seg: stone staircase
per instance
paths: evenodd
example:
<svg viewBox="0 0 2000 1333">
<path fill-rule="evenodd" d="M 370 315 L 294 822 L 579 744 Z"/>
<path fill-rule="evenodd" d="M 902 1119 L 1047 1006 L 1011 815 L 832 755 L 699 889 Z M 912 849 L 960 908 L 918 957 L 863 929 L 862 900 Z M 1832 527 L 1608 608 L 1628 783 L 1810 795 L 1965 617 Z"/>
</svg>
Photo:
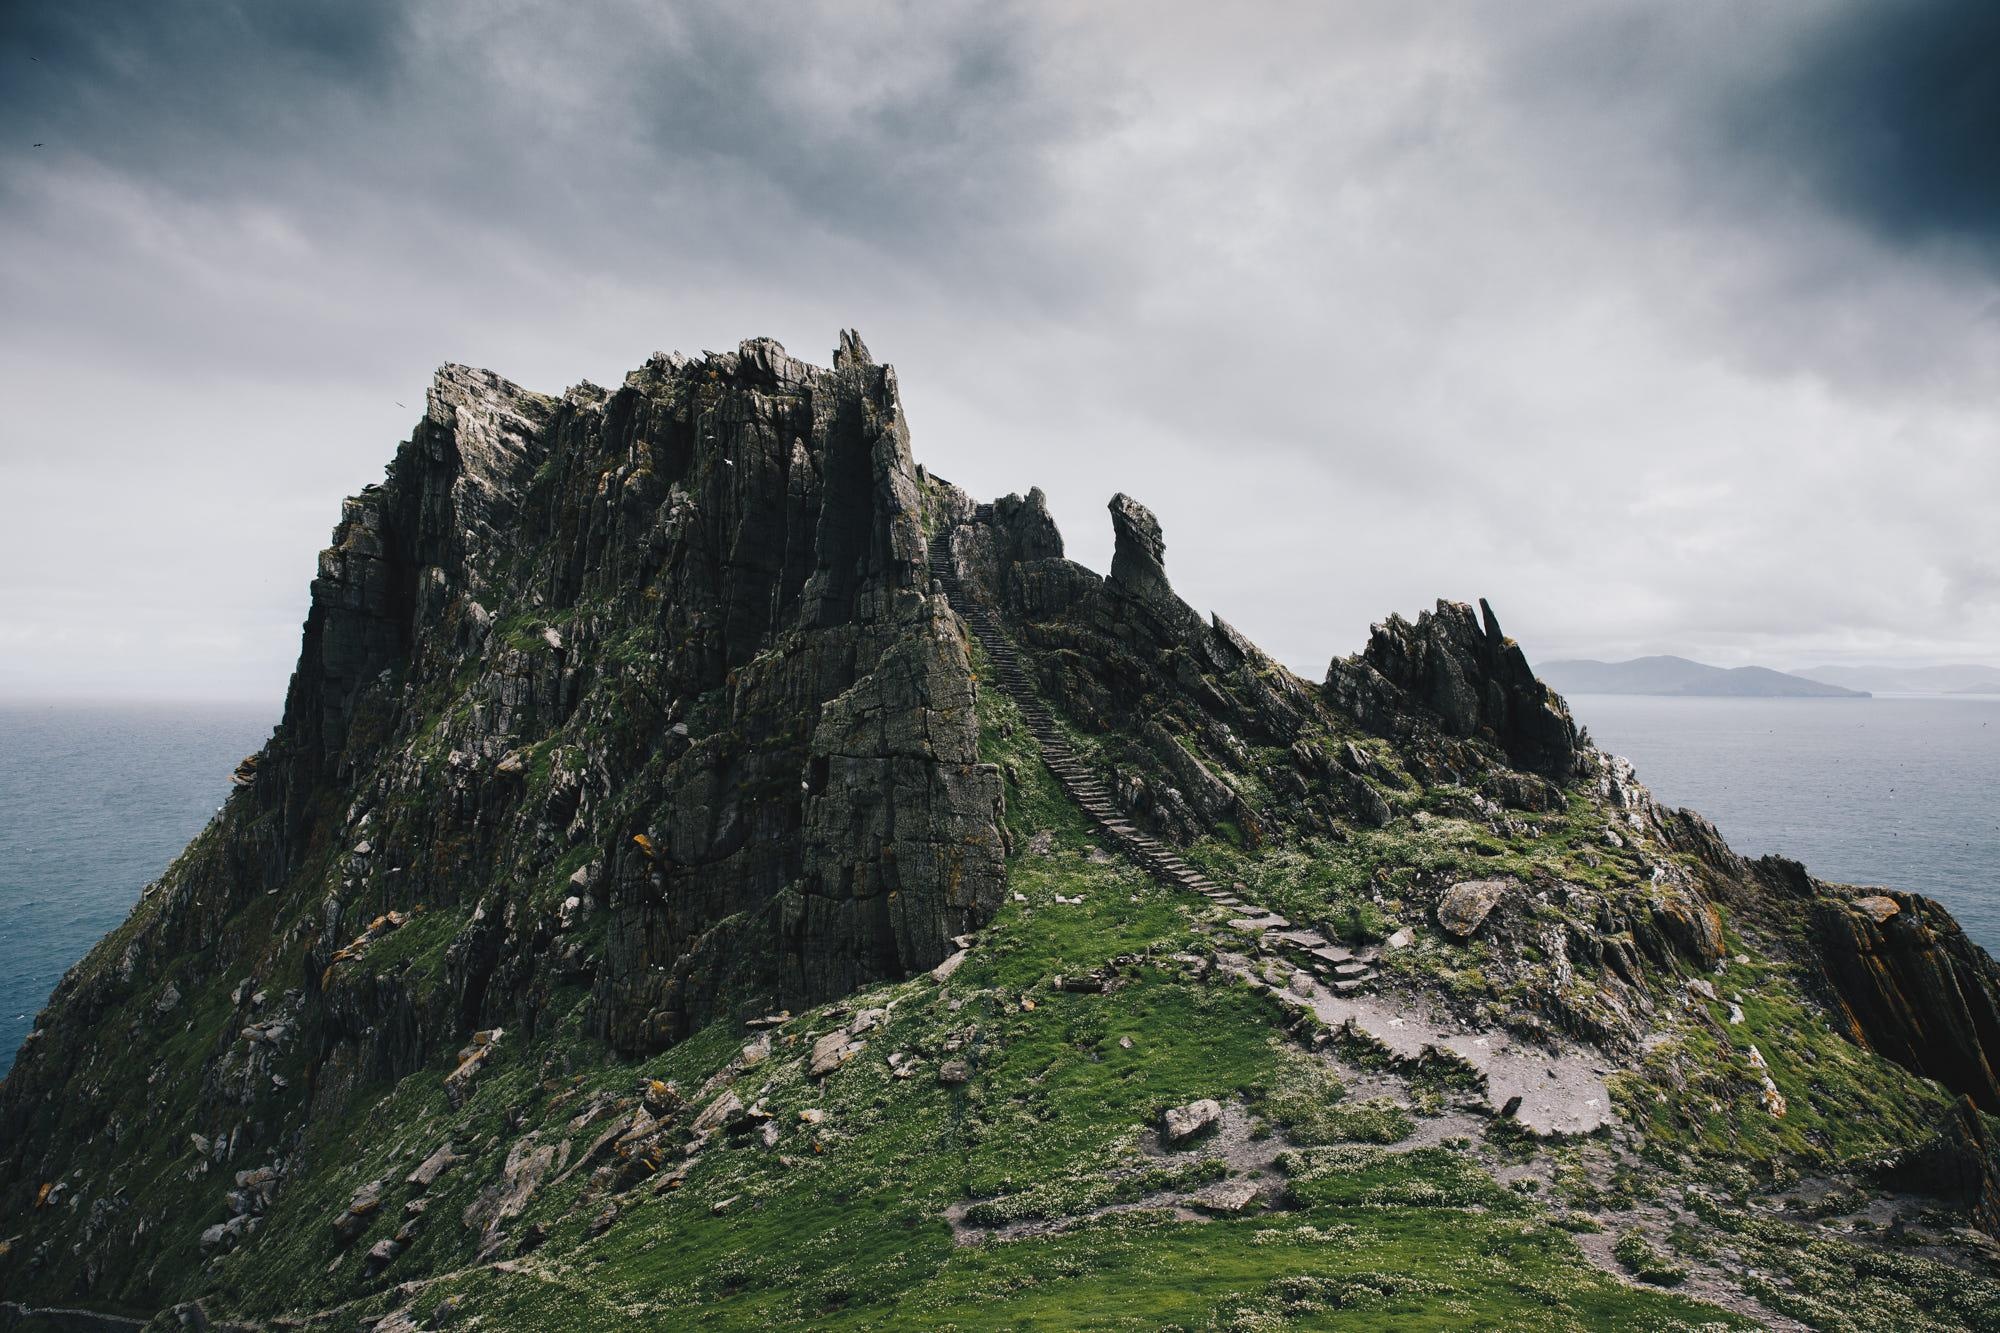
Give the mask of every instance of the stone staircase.
<svg viewBox="0 0 2000 1333">
<path fill-rule="evenodd" d="M 1169 887 L 1187 889 L 1232 912 L 1227 926 L 1254 939 L 1258 957 L 1217 950 L 1221 968 L 1276 996 L 1281 1004 L 1313 1015 L 1329 1030 L 1346 1031 L 1370 1042 L 1399 1065 L 1443 1057 L 1464 1066 L 1478 1078 L 1486 1114 L 1514 1120 L 1536 1135 L 1588 1135 L 1616 1119 L 1599 1052 L 1581 1048 L 1552 1051 L 1528 1045 L 1502 1030 L 1468 1028 L 1446 1015 L 1433 1013 L 1407 995 L 1375 993 L 1379 949 L 1347 947 L 1310 928 L 1295 928 L 1286 919 L 1208 880 L 1170 848 L 1123 817 L 1105 784 L 1082 762 L 1058 726 L 999 621 L 988 607 L 968 595 L 958 576 L 947 530 L 932 537 L 929 547 L 930 574 L 980 643 L 992 667 L 991 680 L 1014 699 L 1052 774 L 1118 851 Z M 991 506 L 979 506 L 976 519 L 991 520 Z"/>
<path fill-rule="evenodd" d="M 1333 993 L 1347 995 L 1366 988 L 1373 979 L 1374 950 L 1356 951 L 1331 941 L 1314 929 L 1296 929 L 1281 916 L 1245 902 L 1235 892 L 1218 885 L 1190 865 L 1168 845 L 1138 827 L 1120 812 L 1108 788 L 1080 759 L 1058 726 L 997 617 L 987 606 L 966 594 L 950 548 L 952 529 L 946 527 L 929 540 L 929 562 L 932 579 L 944 590 L 951 606 L 976 636 L 991 666 L 991 679 L 1014 700 L 1025 724 L 1038 743 L 1045 763 L 1059 784 L 1122 854 L 1167 886 L 1188 890 L 1237 913 L 1229 925 L 1256 936 L 1270 951 L 1288 954 L 1327 982 Z M 975 519 L 991 518 L 991 507 L 981 505 Z"/>
</svg>

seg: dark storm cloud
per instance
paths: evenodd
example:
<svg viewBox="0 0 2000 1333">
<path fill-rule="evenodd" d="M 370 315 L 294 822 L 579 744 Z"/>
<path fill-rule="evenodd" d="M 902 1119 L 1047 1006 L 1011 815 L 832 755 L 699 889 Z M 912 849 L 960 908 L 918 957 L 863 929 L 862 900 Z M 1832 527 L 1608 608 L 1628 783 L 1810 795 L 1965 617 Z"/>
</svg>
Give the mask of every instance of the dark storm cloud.
<svg viewBox="0 0 2000 1333">
<path fill-rule="evenodd" d="M 20 0 L 0 27 L 0 55 L 9 73 L 0 83 L 0 115 L 19 137 L 25 131 L 54 151 L 80 153 L 130 171 L 188 182 L 212 178 L 242 164 L 246 146 L 253 152 L 301 146 L 315 133 L 328 102 L 380 99 L 394 86 L 407 33 L 406 7 L 393 0 L 239 0 L 235 3 L 122 3 L 118 0 Z"/>
<path fill-rule="evenodd" d="M 1899 3 L 1849 3 L 1803 35 L 1789 59 L 1769 80 L 1745 90 L 1722 119 L 1725 131 L 1764 157 L 1767 168 L 1780 175 L 1794 169 L 1835 208 L 1885 237 L 1901 241 L 1941 240 L 1968 243 L 1990 262 L 2000 262 L 2000 7 L 1989 0 L 1903 0 Z"/>
<path fill-rule="evenodd" d="M 12 76 L 0 85 L 0 118 L 54 155 L 70 154 L 190 198 L 274 197 L 278 182 L 299 182 L 319 195 L 407 190 L 483 228 L 501 225 L 548 244 L 611 235 L 636 250 L 651 219 L 675 236 L 717 209 L 734 210 L 733 235 L 800 222 L 886 245 L 922 240 L 954 248 L 1029 216 L 1041 188 L 1039 152 L 1067 129 L 1066 109 L 1035 86 L 1028 28 L 1005 6 L 909 3 L 855 7 L 830 22 L 775 4 L 492 9 L 481 5 L 408 6 L 388 0 L 162 4 L 95 3 L 26 5 L 1 40 Z"/>
<path fill-rule="evenodd" d="M 734 9 L 691 7 L 669 24 L 657 44 L 626 63 L 640 135 L 655 162 L 706 160 L 730 164 L 765 182 L 801 217 L 883 242 L 948 242 L 945 231 L 1012 221 L 1031 210 L 1040 188 L 1037 155 L 1045 141 L 1065 128 L 1061 108 L 1036 96 L 1025 29 L 1002 9 L 956 11 L 949 42 L 925 48 L 925 30 L 944 9 L 908 10 L 895 25 L 833 31 L 790 23 L 745 23 Z"/>
<path fill-rule="evenodd" d="M 1047 86 L 1042 32 L 1014 7 L 905 0 L 814 9 L 774 4 L 667 6 L 634 2 L 571 7 L 459 4 L 42 6 L 7 33 L 19 78 L 4 82 L 6 120 L 36 129 L 0 146 L 0 206 L 13 233 L 20 308 L 44 344 L 122 339 L 132 357 L 285 376 L 304 363 L 387 366 L 395 343 L 356 327 L 391 310 L 356 305 L 356 295 L 394 272 L 405 300 L 424 292 L 487 329 L 522 326 L 521 303 L 597 285 L 635 293 L 661 283 L 683 304 L 725 287 L 748 312 L 774 291 L 825 295 L 832 328 L 935 285 L 940 272 L 995 312 L 1074 308 L 1117 279 L 1121 264 L 1079 254 L 1053 235 L 1049 157 L 1090 118 L 1090 91 Z M 458 340 L 439 350 L 453 356 L 495 355 Z M 642 345 L 691 335 L 662 327 Z"/>
<path fill-rule="evenodd" d="M 1909 135 L 1977 118 L 1979 67 L 1946 61 L 1944 5 L 1782 5 L 1350 0 L 1340 5 L 839 0 L 835 3 L 138 1 L 27 2 L 0 19 L 0 520 L 0 687 L 121 689 L 170 679 L 191 692 L 275 691 L 291 661 L 306 583 L 339 497 L 377 476 L 438 361 L 472 361 L 544 390 L 616 378 L 655 347 L 722 347 L 764 333 L 822 359 L 837 327 L 856 324 L 901 371 L 920 458 L 984 496 L 1042 484 L 1078 558 L 1108 561 L 1107 496 L 1132 491 L 1166 522 L 1175 586 L 1315 675 L 1385 613 L 1487 592 L 1510 629 L 1544 657 L 1668 650 L 1700 656 L 1997 655 L 1984 534 L 2000 524 L 1990 405 L 2000 398 L 2000 309 L 1990 281 L 1935 242 L 1977 245 L 1982 206 L 1948 137 Z"/>
</svg>

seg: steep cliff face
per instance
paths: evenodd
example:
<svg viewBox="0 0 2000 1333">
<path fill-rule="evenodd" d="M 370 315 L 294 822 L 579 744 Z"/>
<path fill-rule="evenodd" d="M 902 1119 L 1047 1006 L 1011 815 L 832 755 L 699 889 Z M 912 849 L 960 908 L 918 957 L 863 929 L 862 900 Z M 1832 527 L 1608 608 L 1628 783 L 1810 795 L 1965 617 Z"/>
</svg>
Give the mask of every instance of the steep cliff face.
<svg viewBox="0 0 2000 1333">
<path fill-rule="evenodd" d="M 642 1048 L 681 1036 L 734 986 L 743 1000 L 796 1004 L 935 963 L 996 905 L 1002 882 L 997 780 L 977 764 L 970 677 L 956 626 L 926 592 L 917 483 L 893 377 L 850 335 L 830 372 L 804 366 L 767 341 L 695 362 L 657 357 L 613 393 L 586 386 L 552 402 L 479 371 L 442 371 L 424 423 L 381 486 L 352 503 L 316 582 L 303 662 L 276 746 L 257 777 L 309 795 L 329 777 L 375 789 L 342 815 L 348 860 L 330 912 L 455 904 L 521 916 L 506 879 L 551 882 L 549 897 L 586 899 L 609 909 L 602 955 L 588 962 L 602 1030 L 620 1047 Z M 468 973 L 508 958 L 507 994 L 520 991 L 537 927 L 521 919 L 467 929 Z M 491 982 L 467 975 L 461 1018 L 498 1024 L 509 1015 L 475 993 Z M 366 732 L 368 718 L 436 723 L 429 737 Z M 400 816 L 395 796 L 411 790 L 426 799 L 416 820 Z"/>
<path fill-rule="evenodd" d="M 1855 1041 L 1967 1098 L 1988 1114 L 2000 1114 L 2000 966 L 1968 938 L 1946 909 L 1923 895 L 1891 890 L 1854 889 L 1813 880 L 1798 865 L 1771 859 L 1759 866 L 1772 882 L 1803 899 L 1811 952 L 1825 976 L 1842 1029 Z"/>
<path fill-rule="evenodd" d="M 757 339 L 730 353 L 654 357 L 619 386 L 537 395 L 487 372 L 447 366 L 383 482 L 348 501 L 320 565 L 283 719 L 213 823 L 58 990 L 0 1092 L 0 1292 L 151 1314 L 166 1328 L 234 1315 L 290 1328 L 308 1313 L 391 1331 L 477 1318 L 492 1328 L 980 1322 L 996 1299 L 1115 1277 L 1048 1310 L 1151 1310 L 1158 1325 L 1248 1327 L 1367 1304 L 1424 1322 L 1686 1327 L 1779 1310 L 1839 1326 L 1847 1300 L 1910 1328 L 1945 1328 L 1961 1307 L 2000 1322 L 2000 1278 L 1950 1226 L 1999 1227 L 2000 970 L 1927 898 L 1823 885 L 1788 861 L 1743 862 L 1700 816 L 1659 806 L 1624 761 L 1591 749 L 1484 602 L 1389 619 L 1321 681 L 1303 679 L 1174 592 L 1160 521 L 1132 496 L 1113 496 L 1110 573 L 1072 563 L 1039 489 L 984 504 L 914 465 L 894 373 L 847 333 L 824 370 Z M 1682 1252 L 1730 1313 L 1637 1291 L 1598 1270 L 1655 1271 L 1570 1240 L 1639 1221 Z M 1893 1252 L 1840 1250 L 1788 1191 L 1825 1178 L 1878 1212 L 1917 1190 Z M 966 1245 L 1019 1247 L 967 1267 Z"/>
<path fill-rule="evenodd" d="M 927 585 L 921 498 L 893 373 L 848 334 L 830 371 L 804 366 L 768 340 L 697 360 L 657 356 L 614 391 L 586 385 L 554 399 L 461 366 L 439 371 L 422 420 L 381 483 L 349 501 L 320 564 L 283 720 L 225 809 L 125 925 L 65 980 L 0 1094 L 0 1188 L 16 1202 L 53 1180 L 109 1203 L 87 1222 L 80 1286 L 137 1296 L 155 1287 L 171 1243 L 162 1216 L 176 1190 L 134 1186 L 199 1134 L 218 1171 L 281 1147 L 308 1117 L 338 1114 L 357 1090 L 418 1069 L 482 1029 L 532 1035 L 568 994 L 588 990 L 588 1024 L 620 1051 L 658 1050 L 730 1007 L 792 1008 L 935 965 L 996 908 L 1005 885 L 1001 784 L 977 755 L 976 692 L 961 627 Z M 104 1039 L 112 1027 L 141 1047 L 175 1034 L 157 1060 Z M 50 1242 L 37 1267 L 69 1263 Z"/>
</svg>

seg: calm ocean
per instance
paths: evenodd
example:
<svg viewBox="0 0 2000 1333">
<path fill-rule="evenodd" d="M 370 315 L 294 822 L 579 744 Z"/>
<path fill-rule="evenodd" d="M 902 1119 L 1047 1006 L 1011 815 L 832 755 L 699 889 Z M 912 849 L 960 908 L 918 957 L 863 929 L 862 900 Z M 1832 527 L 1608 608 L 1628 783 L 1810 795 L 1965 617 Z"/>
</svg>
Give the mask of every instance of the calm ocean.
<svg viewBox="0 0 2000 1333">
<path fill-rule="evenodd" d="M 1950 908 L 1973 939 L 1991 952 L 2000 952 L 2000 696 L 1755 699 L 1575 695 L 1568 701 L 1599 747 L 1631 759 L 1641 780 L 1665 803 L 1695 808 L 1711 819 L 1736 851 L 1751 856 L 1776 852 L 1799 859 L 1820 879 L 1906 889 L 1933 896 Z"/>
<path fill-rule="evenodd" d="M 1780 852 L 1802 859 L 1819 877 L 1927 892 L 1947 904 L 1981 945 L 2000 949 L 2000 698 L 1730 699 L 1575 696 L 1571 706 L 1602 747 L 1628 757 L 1659 799 L 1701 810 L 1745 854 Z M 59 977 L 128 912 L 141 886 L 158 875 L 222 802 L 234 763 L 261 744 L 279 710 L 272 706 L 0 706 L 0 1075 Z"/>
<path fill-rule="evenodd" d="M 56 982 L 97 940 L 125 918 L 143 885 L 159 875 L 222 803 L 236 762 L 261 746 L 281 710 L 275 702 L 256 706 L 0 704 L 0 1074 L 4 1074 Z"/>
</svg>

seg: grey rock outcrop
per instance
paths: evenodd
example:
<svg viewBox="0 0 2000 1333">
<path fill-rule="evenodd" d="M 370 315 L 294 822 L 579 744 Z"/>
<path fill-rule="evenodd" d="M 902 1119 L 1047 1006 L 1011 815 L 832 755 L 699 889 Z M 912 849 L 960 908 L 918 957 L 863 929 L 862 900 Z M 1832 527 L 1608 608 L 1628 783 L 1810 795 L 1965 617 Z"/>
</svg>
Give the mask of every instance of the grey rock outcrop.
<svg viewBox="0 0 2000 1333">
<path fill-rule="evenodd" d="M 1220 1122 L 1223 1113 L 1221 1105 L 1213 1099 L 1204 1098 L 1184 1105 L 1168 1108 L 1162 1115 L 1161 1131 L 1163 1140 L 1170 1144 L 1182 1143 Z"/>
<path fill-rule="evenodd" d="M 1969 938 L 1944 907 L 1923 895 L 1893 891 L 1859 894 L 1813 880 L 1795 863 L 1767 857 L 1757 868 L 1773 882 L 1803 900 L 1813 953 L 1837 1002 L 1836 1015 L 1849 1036 L 1858 1043 L 1968 1099 L 1988 1114 L 2000 1114 L 2000 964 Z M 1884 899 L 1897 910 L 1884 911 Z"/>
<path fill-rule="evenodd" d="M 1437 914 L 1439 926 L 1454 936 L 1465 938 L 1477 932 L 1488 916 L 1514 885 L 1505 878 L 1459 882 L 1448 889 L 1439 903 Z"/>
<path fill-rule="evenodd" d="M 1110 578 L 1122 588 L 1136 595 L 1148 597 L 1171 592 L 1164 568 L 1165 544 L 1161 526 L 1151 510 L 1121 492 L 1109 502 L 1115 542 Z"/>
<path fill-rule="evenodd" d="M 698 358 L 657 355 L 612 389 L 586 384 L 552 397 L 468 367 L 444 366 L 383 481 L 347 501 L 320 561 L 282 719 L 209 828 L 142 902 L 116 956 L 86 958 L 51 1001 L 54 1016 L 0 1089 L 0 1190 L 69 1171 L 68 1140 L 40 1106 L 71 1105 L 77 1122 L 160 1118 L 216 1144 L 216 1161 L 266 1149 L 374 1087 L 446 1060 L 477 1032 L 510 1032 L 461 1062 L 448 1090 L 458 1105 L 535 1038 L 556 992 L 587 994 L 589 1030 L 620 1051 L 656 1051 L 737 1005 L 774 1013 L 938 966 L 997 909 L 1005 888 L 1002 780 L 978 755 L 977 691 L 960 622 L 928 585 L 924 484 L 913 462 L 895 375 L 848 331 L 829 369 L 806 365 L 766 338 Z M 227 1015 L 212 1051 L 166 1086 L 87 1073 L 95 1023 L 133 998 L 177 1022 L 199 1002 Z M 90 1255 L 94 1270 L 135 1275 L 121 1299 L 140 1300 L 162 1233 L 129 1227 Z M 1014 508 L 1014 541 L 1043 557 L 1061 549 L 1038 495 Z M 374 921 L 419 923 L 421 957 L 381 967 Z M 286 1001 L 257 1012 L 238 983 L 282 975 Z"/>
<path fill-rule="evenodd" d="M 1365 651 L 1352 658 L 1334 660 L 1325 687 L 1337 706 L 1364 724 L 1385 729 L 1407 715 L 1428 716 L 1446 737 L 1491 741 L 1515 768 L 1563 783 L 1576 777 L 1581 751 L 1576 727 L 1562 699 L 1537 679 L 1517 643 L 1504 635 L 1490 607 L 1482 598 L 1477 616 L 1468 604 L 1442 601 L 1412 624 L 1395 615 L 1374 627 Z"/>
</svg>

